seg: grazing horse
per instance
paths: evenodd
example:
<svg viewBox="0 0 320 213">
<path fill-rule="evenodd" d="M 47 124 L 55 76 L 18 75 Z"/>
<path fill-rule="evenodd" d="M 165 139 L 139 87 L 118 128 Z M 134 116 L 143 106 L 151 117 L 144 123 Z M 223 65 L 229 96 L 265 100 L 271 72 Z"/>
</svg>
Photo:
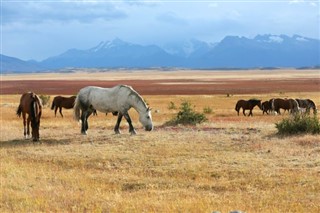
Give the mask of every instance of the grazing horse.
<svg viewBox="0 0 320 213">
<path fill-rule="evenodd" d="M 40 120 L 42 112 L 42 102 L 40 98 L 34 93 L 33 92 L 29 92 L 23 94 L 20 99 L 20 103 L 16 113 L 20 118 L 22 113 L 24 129 L 24 134 L 25 138 L 29 137 L 30 135 L 30 131 L 29 127 L 31 121 L 32 135 L 33 141 L 38 141 L 39 139 L 39 134 Z M 26 118 L 26 114 L 28 114 L 28 118 Z"/>
<path fill-rule="evenodd" d="M 307 113 L 309 114 L 310 113 L 310 109 L 313 109 L 313 113 L 316 114 L 317 114 L 317 109 L 315 103 L 310 99 L 295 99 L 298 103 L 300 108 L 304 108 L 306 112 Z"/>
<path fill-rule="evenodd" d="M 261 110 L 261 100 L 253 99 L 249 99 L 251 100 L 239 100 L 236 104 L 235 109 L 237 112 L 237 113 L 239 117 L 239 112 L 242 107 L 244 116 L 246 116 L 245 111 L 246 109 L 250 110 L 249 114 L 247 115 L 249 116 L 253 116 L 252 111 L 255 106 L 258 106 Z"/>
<path fill-rule="evenodd" d="M 61 96 L 58 96 L 54 97 L 51 108 L 51 110 L 54 110 L 55 114 L 55 118 L 58 109 L 59 107 L 59 112 L 61 116 L 62 117 L 63 117 L 62 110 L 62 108 L 68 109 L 72 109 L 73 108 L 76 97 L 77 96 L 65 97 Z"/>
<path fill-rule="evenodd" d="M 261 109 L 263 110 L 263 114 L 269 114 L 269 112 L 270 112 L 272 108 L 271 103 L 270 101 L 264 101 L 261 105 Z"/>
<path fill-rule="evenodd" d="M 278 113 L 278 114 L 282 114 L 280 113 L 280 109 L 288 110 L 291 113 L 295 113 L 299 112 L 299 106 L 298 102 L 294 99 L 285 99 L 277 98 L 272 100 L 272 110 Z"/>
<path fill-rule="evenodd" d="M 123 116 L 124 116 L 127 121 L 129 125 L 129 132 L 132 134 L 137 134 L 134 128 L 130 117 L 127 111 L 131 108 L 134 108 L 139 114 L 139 120 L 142 124 L 147 132 L 153 130 L 153 126 L 150 107 L 149 109 L 143 99 L 132 87 L 124 85 L 119 85 L 111 88 L 105 88 L 90 86 L 82 88 L 79 92 L 76 99 L 74 107 L 74 117 L 77 121 L 81 118 L 82 123 L 81 132 L 83 134 L 87 134 L 86 132 L 88 129 L 88 118 L 92 113 L 94 109 L 101 112 L 106 113 L 111 112 L 114 114 L 118 111 L 118 117 L 117 122 L 114 128 L 115 134 L 120 134 L 119 126 Z M 81 115 L 79 114 L 81 109 Z"/>
</svg>

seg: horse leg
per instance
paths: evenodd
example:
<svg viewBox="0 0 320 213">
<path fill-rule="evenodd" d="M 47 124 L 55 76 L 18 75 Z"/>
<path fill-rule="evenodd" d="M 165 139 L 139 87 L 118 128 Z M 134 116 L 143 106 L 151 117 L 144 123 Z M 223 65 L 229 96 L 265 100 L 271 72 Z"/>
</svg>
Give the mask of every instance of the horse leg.
<svg viewBox="0 0 320 213">
<path fill-rule="evenodd" d="M 62 107 L 59 107 L 59 112 L 63 118 L 62 110 Z"/>
<path fill-rule="evenodd" d="M 27 130 L 26 126 L 27 124 L 26 119 L 26 115 L 24 112 L 22 115 L 23 119 L 24 131 L 24 137 L 27 138 Z"/>
<path fill-rule="evenodd" d="M 85 127 L 86 131 L 87 131 L 89 127 L 88 124 L 88 119 L 89 117 L 92 113 L 92 111 L 88 111 L 86 112 L 85 123 Z"/>
<path fill-rule="evenodd" d="M 31 137 L 30 136 L 30 124 L 31 120 L 30 116 L 28 116 L 27 121 L 27 138 Z"/>
<path fill-rule="evenodd" d="M 55 118 L 56 116 L 56 115 L 58 107 L 56 105 L 55 108 L 55 112 L 54 110 L 55 114 Z"/>
<path fill-rule="evenodd" d="M 86 133 L 87 128 L 85 127 L 87 127 L 86 122 L 86 112 L 82 111 L 81 114 L 81 134 L 86 135 L 87 135 L 87 131 Z"/>
<path fill-rule="evenodd" d="M 246 116 L 245 111 L 245 109 L 243 109 L 243 115 Z"/>
<path fill-rule="evenodd" d="M 250 111 L 248 115 L 249 116 L 253 116 L 252 111 L 252 109 L 250 109 Z"/>
<path fill-rule="evenodd" d="M 131 135 L 135 135 L 136 133 L 136 132 L 132 124 L 131 118 L 130 117 L 128 113 L 125 113 L 124 116 L 127 121 L 129 125 L 129 133 L 130 131 Z"/>
<path fill-rule="evenodd" d="M 123 115 L 124 114 L 120 113 L 118 115 L 117 122 L 114 128 L 115 134 L 120 134 L 121 132 L 119 128 Z"/>
</svg>

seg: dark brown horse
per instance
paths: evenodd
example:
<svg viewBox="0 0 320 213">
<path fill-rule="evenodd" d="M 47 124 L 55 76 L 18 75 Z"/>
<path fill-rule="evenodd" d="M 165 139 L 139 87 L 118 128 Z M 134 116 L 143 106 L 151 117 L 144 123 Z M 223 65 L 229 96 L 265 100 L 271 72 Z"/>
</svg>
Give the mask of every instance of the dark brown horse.
<svg viewBox="0 0 320 213">
<path fill-rule="evenodd" d="M 59 107 L 59 112 L 62 117 L 63 117 L 62 110 L 62 108 L 68 109 L 72 109 L 73 108 L 76 97 L 77 96 L 65 97 L 61 96 L 58 96 L 54 97 L 51 108 L 51 110 L 53 110 L 55 111 L 55 115 L 56 117 L 57 110 Z"/>
<path fill-rule="evenodd" d="M 280 113 L 280 109 L 288 110 L 291 113 L 297 113 L 299 110 L 299 106 L 298 102 L 294 99 L 285 99 L 277 98 L 272 100 L 272 110 L 278 113 L 278 114 L 282 114 Z"/>
<path fill-rule="evenodd" d="M 269 114 L 269 113 L 272 109 L 271 102 L 269 101 L 264 101 L 261 105 L 261 109 L 263 110 L 263 114 Z"/>
<path fill-rule="evenodd" d="M 25 138 L 29 137 L 30 135 L 30 131 L 29 126 L 31 121 L 32 135 L 33 141 L 38 141 L 39 139 L 39 134 L 40 120 L 42 112 L 42 102 L 40 98 L 34 93 L 33 92 L 29 92 L 23 94 L 20 99 L 20 103 L 16 113 L 20 118 L 22 113 L 24 129 L 24 134 Z M 28 114 L 28 116 L 26 119 L 26 114 Z"/>
<path fill-rule="evenodd" d="M 253 116 L 252 111 L 255 106 L 258 106 L 261 110 L 261 100 L 253 99 L 249 99 L 251 100 L 239 100 L 236 104 L 235 109 L 237 112 L 239 117 L 239 112 L 242 107 L 244 116 L 246 116 L 245 111 L 246 110 L 250 110 L 249 114 L 247 115 L 249 116 Z"/>
</svg>

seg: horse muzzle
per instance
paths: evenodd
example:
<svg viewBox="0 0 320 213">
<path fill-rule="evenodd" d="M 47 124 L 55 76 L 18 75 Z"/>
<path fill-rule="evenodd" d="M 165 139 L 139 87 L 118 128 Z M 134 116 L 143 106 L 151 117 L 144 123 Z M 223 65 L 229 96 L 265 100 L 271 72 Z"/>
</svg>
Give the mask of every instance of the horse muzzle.
<svg viewBox="0 0 320 213">
<path fill-rule="evenodd" d="M 153 130 L 153 126 L 151 125 L 147 125 L 149 126 L 145 126 L 145 130 L 148 131 L 152 131 Z"/>
</svg>

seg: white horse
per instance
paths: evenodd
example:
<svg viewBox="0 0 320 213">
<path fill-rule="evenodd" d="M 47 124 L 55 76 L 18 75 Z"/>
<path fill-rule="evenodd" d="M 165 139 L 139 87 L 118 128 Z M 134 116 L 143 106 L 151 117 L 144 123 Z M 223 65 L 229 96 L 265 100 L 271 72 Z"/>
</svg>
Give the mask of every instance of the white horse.
<svg viewBox="0 0 320 213">
<path fill-rule="evenodd" d="M 87 134 L 88 126 L 88 118 L 92 113 L 95 110 L 105 113 L 111 112 L 114 113 L 118 112 L 118 117 L 117 122 L 114 128 L 115 134 L 120 134 L 119 128 L 122 117 L 124 116 L 127 121 L 129 125 L 129 131 L 132 135 L 137 133 L 132 125 L 131 119 L 127 111 L 132 107 L 139 113 L 139 120 L 144 127 L 146 131 L 151 131 L 153 128 L 152 118 L 150 109 L 143 100 L 143 99 L 132 87 L 124 85 L 119 85 L 112 88 L 104 88 L 92 86 L 85 87 L 80 90 L 76 98 L 74 108 L 74 118 L 82 121 L 81 134 Z M 80 114 L 80 109 L 81 111 L 81 117 Z"/>
</svg>

